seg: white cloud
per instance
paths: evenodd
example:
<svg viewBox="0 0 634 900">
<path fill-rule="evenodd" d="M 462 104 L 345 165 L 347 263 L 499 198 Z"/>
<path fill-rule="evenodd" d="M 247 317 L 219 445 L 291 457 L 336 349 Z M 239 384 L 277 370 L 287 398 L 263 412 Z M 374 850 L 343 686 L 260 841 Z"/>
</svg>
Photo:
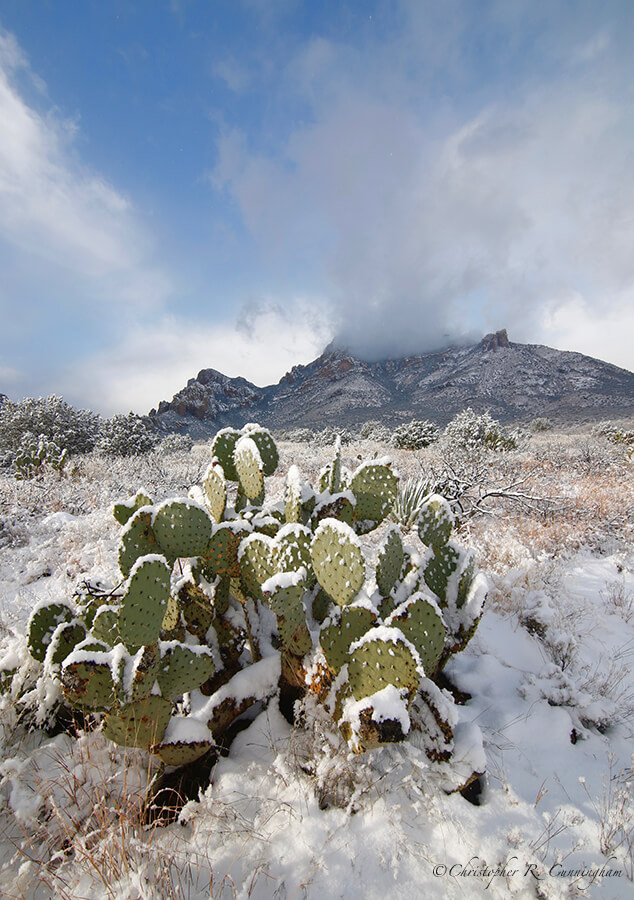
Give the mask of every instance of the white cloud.
<svg viewBox="0 0 634 900">
<path fill-rule="evenodd" d="M 331 323 L 323 316 L 321 299 L 297 298 L 290 306 L 263 300 L 243 310 L 236 324 L 211 325 L 205 321 L 173 316 L 165 317 L 154 324 L 148 323 L 129 330 L 121 344 L 74 367 L 68 374 L 63 390 L 65 397 L 78 405 L 86 405 L 106 415 L 132 410 L 144 414 L 164 399 L 168 400 L 202 369 L 211 367 L 231 377 L 241 376 L 260 386 L 276 383 L 293 365 L 309 362 L 319 354 L 331 336 Z"/>
<path fill-rule="evenodd" d="M 361 49 L 319 39 L 307 42 L 289 66 L 289 81 L 311 110 L 272 156 L 256 153 L 236 129 L 223 134 L 211 183 L 232 193 L 265 258 L 284 260 L 320 257 L 328 289 L 341 317 L 341 338 L 354 349 L 374 356 L 428 349 L 461 334 L 507 327 L 515 340 L 535 341 L 572 290 L 581 293 L 589 309 L 618 323 L 623 293 L 634 285 L 634 182 L 630 174 L 634 140 L 634 93 L 631 89 L 631 54 L 624 34 L 619 43 L 587 12 L 573 20 L 559 4 L 541 20 L 531 4 L 518 4 L 512 12 L 495 3 L 482 24 L 469 20 L 469 4 L 451 3 L 451 10 L 467 12 L 467 19 L 433 12 L 433 4 L 402 3 L 409 29 Z M 504 60 L 501 37 L 494 63 L 464 49 L 472 24 L 490 36 L 503 34 L 513 55 Z M 524 30 L 544 55 L 544 69 L 534 68 Z M 491 84 L 484 80 L 486 65 L 506 65 Z M 437 48 L 426 57 L 421 48 Z"/>
<path fill-rule="evenodd" d="M 134 280 L 147 274 L 155 287 L 159 276 L 146 261 L 151 247 L 129 199 L 104 178 L 81 163 L 73 149 L 78 129 L 76 121 L 62 117 L 54 108 L 42 113 L 27 103 L 19 86 L 21 79 L 41 85 L 30 71 L 27 60 L 12 35 L 0 32 L 0 240 L 50 270 L 54 278 L 66 272 L 97 287 L 100 279 L 125 280 L 128 275 Z M 112 282 L 108 287 L 107 304 L 130 303 L 130 292 L 113 290 Z M 162 285 L 162 296 L 167 291 L 167 284 Z M 84 299 L 91 292 L 83 290 Z"/>
</svg>

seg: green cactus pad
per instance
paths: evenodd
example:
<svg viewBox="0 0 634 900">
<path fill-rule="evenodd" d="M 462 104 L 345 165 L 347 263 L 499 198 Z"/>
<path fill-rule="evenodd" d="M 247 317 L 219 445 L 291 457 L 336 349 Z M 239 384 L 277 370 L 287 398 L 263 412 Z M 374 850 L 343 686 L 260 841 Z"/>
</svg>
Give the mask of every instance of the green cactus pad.
<svg viewBox="0 0 634 900">
<path fill-rule="evenodd" d="M 254 534 L 249 536 L 241 542 L 239 552 L 240 576 L 243 589 L 246 595 L 255 599 L 262 599 L 261 585 L 269 578 L 278 572 L 277 564 L 278 554 L 273 539 L 258 534 Z"/>
<path fill-rule="evenodd" d="M 312 569 L 312 561 L 310 551 L 312 535 L 308 528 L 299 524 L 290 524 L 283 527 L 278 533 L 273 543 L 273 551 L 275 555 L 276 568 L 278 572 L 288 572 L 297 571 L 303 566 L 306 570 L 305 584 L 310 585 L 316 583 Z"/>
<path fill-rule="evenodd" d="M 312 640 L 306 625 L 304 610 L 302 605 L 288 609 L 284 615 L 277 616 L 280 637 L 283 643 L 294 655 L 303 656 L 311 650 L 312 646 Z"/>
<path fill-rule="evenodd" d="M 121 535 L 118 557 L 120 569 L 123 575 L 127 577 L 135 563 L 140 557 L 159 552 L 158 545 L 152 527 L 152 511 L 142 508 L 135 512 L 126 525 Z"/>
<path fill-rule="evenodd" d="M 159 556 L 150 556 L 139 559 L 131 572 L 119 609 L 118 626 L 122 641 L 130 649 L 155 642 L 158 638 L 167 607 L 170 594 L 170 569 L 164 558 Z"/>
<path fill-rule="evenodd" d="M 275 585 L 276 576 L 274 576 L 264 584 L 262 591 L 264 598 L 272 610 L 279 615 L 287 615 L 291 610 L 301 608 L 303 613 L 302 599 L 305 591 L 303 584 L 288 584 L 282 588 Z"/>
<path fill-rule="evenodd" d="M 391 684 L 398 688 L 407 689 L 412 696 L 419 683 L 419 676 L 415 657 L 398 629 L 381 626 L 370 631 L 367 636 L 351 646 L 348 667 L 348 676 L 352 693 L 356 700 L 367 698 Z"/>
<path fill-rule="evenodd" d="M 470 552 L 462 563 L 462 569 L 459 582 L 456 601 L 456 606 L 461 609 L 466 601 L 475 576 L 475 556 Z"/>
<path fill-rule="evenodd" d="M 345 606 L 355 598 L 363 586 L 365 579 L 365 562 L 356 535 L 348 525 L 333 519 L 323 520 L 315 532 L 311 546 L 311 556 L 317 581 L 339 606 Z"/>
<path fill-rule="evenodd" d="M 346 607 L 341 610 L 340 617 L 335 618 L 331 623 L 320 631 L 319 641 L 329 666 L 337 674 L 342 666 L 350 659 L 349 654 L 350 646 L 364 635 L 376 624 L 377 616 L 370 610 L 363 607 Z"/>
<path fill-rule="evenodd" d="M 152 525 L 157 542 L 168 559 L 203 556 L 208 548 L 212 534 L 212 523 L 209 515 L 205 510 L 188 500 L 173 500 L 162 503 L 154 512 Z"/>
<path fill-rule="evenodd" d="M 390 529 L 379 552 L 376 570 L 376 577 L 377 585 L 382 597 L 388 597 L 395 585 L 402 570 L 404 559 L 404 552 L 403 543 L 398 529 L 395 527 Z"/>
<path fill-rule="evenodd" d="M 418 517 L 418 531 L 421 541 L 435 550 L 448 542 L 454 525 L 454 517 L 449 504 L 445 498 L 436 494 L 427 498 L 422 505 Z"/>
<path fill-rule="evenodd" d="M 338 494 L 341 490 L 341 440 L 339 435 L 337 435 L 335 442 L 334 456 L 328 474 L 328 489 L 331 494 Z"/>
<path fill-rule="evenodd" d="M 164 764 L 170 766 L 183 766 L 194 762 L 206 754 L 213 746 L 212 741 L 191 741 L 187 742 L 179 741 L 173 742 L 163 742 L 154 746 L 151 751 L 160 757 Z"/>
<path fill-rule="evenodd" d="M 311 524 L 313 528 L 317 527 L 318 523 L 326 518 L 333 518 L 352 526 L 355 519 L 355 508 L 348 495 L 342 493 L 331 497 L 317 504 L 314 509 L 311 518 Z"/>
<path fill-rule="evenodd" d="M 170 594 L 165 613 L 161 626 L 161 631 L 166 632 L 172 631 L 177 628 L 180 622 L 180 611 L 178 603 L 174 596 Z"/>
<path fill-rule="evenodd" d="M 436 548 L 426 565 L 424 573 L 424 580 L 427 586 L 437 595 L 442 608 L 447 602 L 447 591 L 449 579 L 458 568 L 461 557 L 461 551 L 449 542 Z"/>
<path fill-rule="evenodd" d="M 287 523 L 298 523 L 302 522 L 302 487 L 301 478 L 298 467 L 292 464 L 286 476 L 284 497 L 285 505 L 285 518 Z"/>
<path fill-rule="evenodd" d="M 355 511 L 358 530 L 363 532 L 371 530 L 383 521 L 392 508 L 397 492 L 398 479 L 387 463 L 367 463 L 360 466 L 355 472 L 352 477 L 350 488 L 357 500 Z"/>
<path fill-rule="evenodd" d="M 223 523 L 214 527 L 212 536 L 201 562 L 203 574 L 214 577 L 218 575 L 232 577 L 238 577 L 240 573 L 240 565 L 238 559 L 238 553 L 241 541 L 249 530 L 249 526 L 245 522 L 242 530 L 238 529 L 235 523 Z"/>
<path fill-rule="evenodd" d="M 94 710 L 110 709 L 116 702 L 118 693 L 113 677 L 109 659 L 105 653 L 96 651 L 94 660 L 90 658 L 74 660 L 79 651 L 75 651 L 62 666 L 61 678 L 63 691 L 65 699 L 73 706 L 83 707 Z M 104 661 L 100 660 L 105 657 Z"/>
<path fill-rule="evenodd" d="M 214 670 L 214 663 L 210 650 L 203 646 L 195 648 L 173 642 L 162 645 L 162 655 L 158 677 L 158 681 L 162 696 L 167 699 L 173 700 L 192 690 L 199 687 L 210 678 Z"/>
<path fill-rule="evenodd" d="M 106 714 L 103 725 L 103 733 L 105 737 L 122 746 L 143 748 L 148 749 L 161 741 L 171 716 L 172 706 L 170 702 L 157 695 L 152 695 L 128 704 L 121 708 L 117 714 Z"/>
<path fill-rule="evenodd" d="M 121 525 L 125 525 L 138 509 L 152 505 L 151 499 L 142 491 L 138 491 L 135 495 L 127 500 L 115 504 L 113 510 L 114 519 Z"/>
<path fill-rule="evenodd" d="M 251 437 L 242 436 L 236 444 L 234 455 L 235 468 L 238 474 L 240 486 L 245 496 L 252 501 L 261 496 L 264 488 L 264 465 L 257 445 Z"/>
<path fill-rule="evenodd" d="M 121 640 L 119 633 L 119 621 L 118 617 L 119 609 L 115 606 L 107 605 L 109 606 L 101 606 L 94 618 L 91 630 L 92 635 L 99 641 L 112 647 Z"/>
<path fill-rule="evenodd" d="M 68 604 L 58 602 L 36 607 L 30 616 L 27 627 L 27 643 L 31 656 L 40 662 L 44 661 L 47 649 L 55 631 L 62 622 L 70 622 L 74 617 L 74 612 Z"/>
<path fill-rule="evenodd" d="M 258 449 L 263 466 L 263 475 L 270 476 L 274 474 L 277 468 L 279 461 L 279 454 L 275 443 L 269 431 L 257 425 L 249 424 L 242 429 L 243 435 L 247 436 L 254 441 Z"/>
<path fill-rule="evenodd" d="M 446 629 L 435 603 L 425 598 L 423 594 L 419 593 L 410 598 L 398 607 L 386 622 L 386 625 L 400 629 L 405 637 L 411 642 L 419 654 L 423 668 L 426 674 L 431 677 L 435 672 L 443 651 L 446 637 Z"/>
<path fill-rule="evenodd" d="M 201 757 L 214 746 L 212 735 L 208 728 L 202 723 L 188 716 L 182 717 L 172 716 L 169 722 L 162 741 L 152 747 L 152 752 L 158 755 L 166 765 L 175 766 L 181 766 L 193 762 Z"/>
<path fill-rule="evenodd" d="M 156 681 L 159 671 L 160 658 L 157 645 L 153 644 L 141 648 L 130 662 L 131 666 L 131 671 L 128 684 L 126 685 L 128 693 L 126 700 L 132 702 L 149 696 Z"/>
<path fill-rule="evenodd" d="M 60 665 L 77 645 L 86 639 L 86 630 L 83 624 L 77 619 L 70 622 L 65 622 L 60 624 L 55 631 L 49 644 L 47 649 L 46 660 L 51 665 Z"/>
<path fill-rule="evenodd" d="M 212 461 L 204 476 L 203 483 L 203 487 L 207 503 L 213 520 L 217 523 L 221 522 L 226 508 L 227 495 L 225 478 L 221 468 L 216 461 Z"/>
<path fill-rule="evenodd" d="M 333 602 L 331 597 L 320 587 L 312 603 L 312 615 L 315 621 L 319 623 L 324 621 L 333 607 Z"/>
<path fill-rule="evenodd" d="M 236 444 L 241 435 L 240 432 L 230 428 L 219 430 L 215 437 L 211 447 L 211 453 L 212 457 L 216 457 L 222 467 L 225 479 L 236 483 L 239 479 L 235 466 L 233 456 Z"/>
</svg>

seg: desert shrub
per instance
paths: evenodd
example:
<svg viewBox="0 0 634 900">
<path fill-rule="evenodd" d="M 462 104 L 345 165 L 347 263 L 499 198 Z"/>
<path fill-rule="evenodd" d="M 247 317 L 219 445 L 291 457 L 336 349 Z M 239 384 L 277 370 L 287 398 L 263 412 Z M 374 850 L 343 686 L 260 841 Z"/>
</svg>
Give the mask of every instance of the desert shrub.
<svg viewBox="0 0 634 900">
<path fill-rule="evenodd" d="M 315 439 L 315 434 L 310 428 L 295 428 L 297 429 L 284 430 L 277 432 L 278 438 L 281 440 L 287 440 L 296 443 L 310 443 Z"/>
<path fill-rule="evenodd" d="M 61 474 L 68 458 L 68 450 L 60 448 L 54 441 L 47 440 L 43 434 L 37 438 L 27 433 L 24 437 L 13 459 L 11 469 L 16 479 L 30 479 L 39 475 L 48 467 Z"/>
<path fill-rule="evenodd" d="M 154 448 L 160 439 L 149 418 L 140 416 L 131 412 L 127 415 L 119 414 L 103 422 L 97 448 L 101 453 L 111 456 L 128 456 L 142 454 Z"/>
<path fill-rule="evenodd" d="M 377 420 L 369 420 L 361 426 L 360 433 L 360 439 L 367 439 L 387 443 L 391 441 L 391 430 L 381 422 Z"/>
<path fill-rule="evenodd" d="M 408 423 L 403 423 L 394 430 L 391 441 L 394 446 L 400 449 L 411 450 L 417 450 L 425 448 L 438 440 L 440 435 L 440 429 L 432 422 L 425 420 L 413 420 Z"/>
<path fill-rule="evenodd" d="M 186 453 L 192 450 L 193 442 L 191 436 L 187 434 L 173 433 L 163 438 L 157 446 L 157 451 L 163 455 L 168 455 L 180 453 Z"/>
<path fill-rule="evenodd" d="M 354 440 L 354 435 L 347 429 L 335 429 L 331 427 L 327 427 L 314 434 L 312 442 L 315 446 L 321 447 L 328 446 L 335 443 L 338 437 L 342 445 L 346 445 L 350 443 Z"/>
<path fill-rule="evenodd" d="M 445 428 L 442 437 L 443 447 L 450 451 L 471 451 L 479 449 L 486 449 L 503 451 L 517 448 L 517 436 L 503 428 L 498 421 L 492 418 L 488 412 L 478 414 L 472 408 L 467 408 L 452 419 Z"/>
<path fill-rule="evenodd" d="M 549 431 L 553 429 L 553 423 L 548 417 L 535 417 L 529 424 L 530 430 L 535 433 L 541 433 Z"/>
<path fill-rule="evenodd" d="M 5 401 L 0 408 L 0 465 L 10 465 L 19 449 L 26 435 L 51 442 L 71 454 L 88 452 L 94 448 L 99 436 L 100 417 L 87 410 L 78 410 L 66 403 L 61 397 L 53 395 L 45 398 L 27 398 L 21 401 Z"/>
</svg>

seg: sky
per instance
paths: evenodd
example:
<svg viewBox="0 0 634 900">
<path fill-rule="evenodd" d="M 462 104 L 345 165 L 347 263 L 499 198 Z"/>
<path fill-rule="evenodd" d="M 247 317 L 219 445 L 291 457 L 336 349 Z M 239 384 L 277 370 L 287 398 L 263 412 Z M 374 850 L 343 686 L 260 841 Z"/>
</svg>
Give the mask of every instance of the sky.
<svg viewBox="0 0 634 900">
<path fill-rule="evenodd" d="M 331 340 L 370 360 L 426 352 L 507 327 L 510 340 L 579 351 L 634 371 L 634 3 L 627 0 L 210 0 L 2 0 L 0 18 L 0 389 L 12 399 L 61 393 L 69 403 L 107 415 L 132 410 L 145 413 L 207 367 L 263 385 L 277 382 L 291 366 L 313 360 Z"/>
</svg>

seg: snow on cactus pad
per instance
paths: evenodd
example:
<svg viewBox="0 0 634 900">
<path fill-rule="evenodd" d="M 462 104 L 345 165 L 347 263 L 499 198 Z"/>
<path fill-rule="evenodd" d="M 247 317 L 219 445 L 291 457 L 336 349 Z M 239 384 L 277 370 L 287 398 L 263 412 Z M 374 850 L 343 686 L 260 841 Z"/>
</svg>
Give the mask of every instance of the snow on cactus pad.
<svg viewBox="0 0 634 900">
<path fill-rule="evenodd" d="M 220 430 L 216 435 L 212 444 L 211 451 L 212 457 L 216 457 L 219 461 L 222 467 L 225 478 L 230 481 L 235 482 L 239 480 L 234 461 L 233 455 L 237 442 L 240 437 L 240 432 L 231 428 L 226 428 Z"/>
<path fill-rule="evenodd" d="M 190 717 L 177 717 L 173 716 L 168 723 L 165 733 L 161 742 L 152 747 L 152 752 L 158 755 L 166 765 L 175 766 L 183 766 L 198 759 L 214 746 L 213 737 L 206 724 Z"/>
<path fill-rule="evenodd" d="M 332 620 L 320 630 L 319 641 L 329 666 L 336 674 L 349 660 L 349 652 L 351 645 L 368 632 L 376 623 L 377 617 L 373 612 L 365 607 L 355 606 L 341 608 L 340 616 L 333 614 Z"/>
<path fill-rule="evenodd" d="M 207 470 L 203 479 L 203 485 L 206 501 L 213 519 L 218 523 L 222 520 L 225 510 L 227 498 L 226 485 L 223 469 L 217 459 L 213 459 Z"/>
<path fill-rule="evenodd" d="M 125 593 L 120 606 L 118 618 L 118 628 L 122 639 L 128 648 L 134 647 L 155 642 L 158 638 L 167 607 L 170 593 L 170 569 L 164 557 L 156 555 L 149 555 L 140 558 L 134 565 L 127 583 Z"/>
<path fill-rule="evenodd" d="M 161 656 L 160 668 L 157 677 L 162 696 L 167 699 L 172 700 L 198 687 L 209 679 L 214 670 L 212 651 L 204 646 L 188 646 L 175 641 L 170 642 L 161 642 L 160 646 Z"/>
<path fill-rule="evenodd" d="M 369 697 L 389 685 L 393 685 L 399 689 L 406 689 L 411 696 L 418 686 L 420 676 L 418 655 L 414 647 L 396 627 L 380 626 L 371 630 L 351 646 L 348 667 L 348 679 L 353 696 L 358 700 Z"/>
<path fill-rule="evenodd" d="M 279 460 L 279 455 L 276 445 L 270 432 L 266 429 L 257 424 L 249 423 L 242 428 L 243 435 L 252 439 L 255 443 L 258 449 L 263 466 L 263 475 L 268 476 L 273 475 L 277 468 Z"/>
<path fill-rule="evenodd" d="M 30 615 L 27 627 L 27 643 L 32 657 L 40 662 L 44 661 L 48 646 L 58 626 L 63 622 L 69 623 L 74 617 L 74 613 L 69 604 L 62 602 L 51 603 L 43 602 L 35 607 Z"/>
<path fill-rule="evenodd" d="M 156 507 L 153 517 L 152 526 L 157 541 L 168 557 L 174 559 L 204 556 L 212 535 L 212 522 L 208 512 L 188 499 L 166 501 Z"/>
<path fill-rule="evenodd" d="M 257 445 L 251 437 L 243 436 L 237 442 L 234 453 L 235 466 L 242 489 L 247 498 L 251 500 L 260 496 L 264 487 L 264 465 Z"/>
<path fill-rule="evenodd" d="M 454 525 L 454 516 L 447 500 L 440 495 L 434 494 L 426 498 L 420 508 L 417 526 L 420 538 L 423 543 L 436 549 L 441 547 L 448 542 Z"/>
<path fill-rule="evenodd" d="M 351 527 L 334 519 L 324 519 L 316 529 L 311 546 L 311 556 L 316 577 L 322 588 L 341 606 L 346 606 L 357 596 L 365 581 L 365 560 L 357 537 Z"/>
<path fill-rule="evenodd" d="M 124 527 L 121 535 L 118 556 L 120 570 L 124 576 L 128 576 L 134 564 L 140 557 L 158 552 L 158 545 L 152 527 L 152 507 L 142 507 L 133 514 Z"/>
<path fill-rule="evenodd" d="M 420 657 L 421 663 L 427 675 L 434 673 L 443 651 L 446 637 L 446 630 L 440 610 L 435 600 L 419 592 L 415 594 L 399 606 L 386 621 L 385 624 L 400 629 L 405 637 L 414 645 Z"/>
<path fill-rule="evenodd" d="M 143 748 L 148 749 L 161 740 L 171 716 L 172 704 L 156 694 L 151 695 L 124 706 L 115 714 L 110 713 L 106 715 L 103 725 L 103 733 L 105 737 L 122 746 Z"/>
<path fill-rule="evenodd" d="M 356 507 L 356 519 L 359 524 L 367 523 L 366 530 L 370 530 L 383 520 L 392 507 L 397 494 L 398 476 L 391 469 L 391 460 L 387 457 L 381 460 L 364 463 L 356 469 L 351 479 L 350 488 L 357 500 Z"/>
</svg>

